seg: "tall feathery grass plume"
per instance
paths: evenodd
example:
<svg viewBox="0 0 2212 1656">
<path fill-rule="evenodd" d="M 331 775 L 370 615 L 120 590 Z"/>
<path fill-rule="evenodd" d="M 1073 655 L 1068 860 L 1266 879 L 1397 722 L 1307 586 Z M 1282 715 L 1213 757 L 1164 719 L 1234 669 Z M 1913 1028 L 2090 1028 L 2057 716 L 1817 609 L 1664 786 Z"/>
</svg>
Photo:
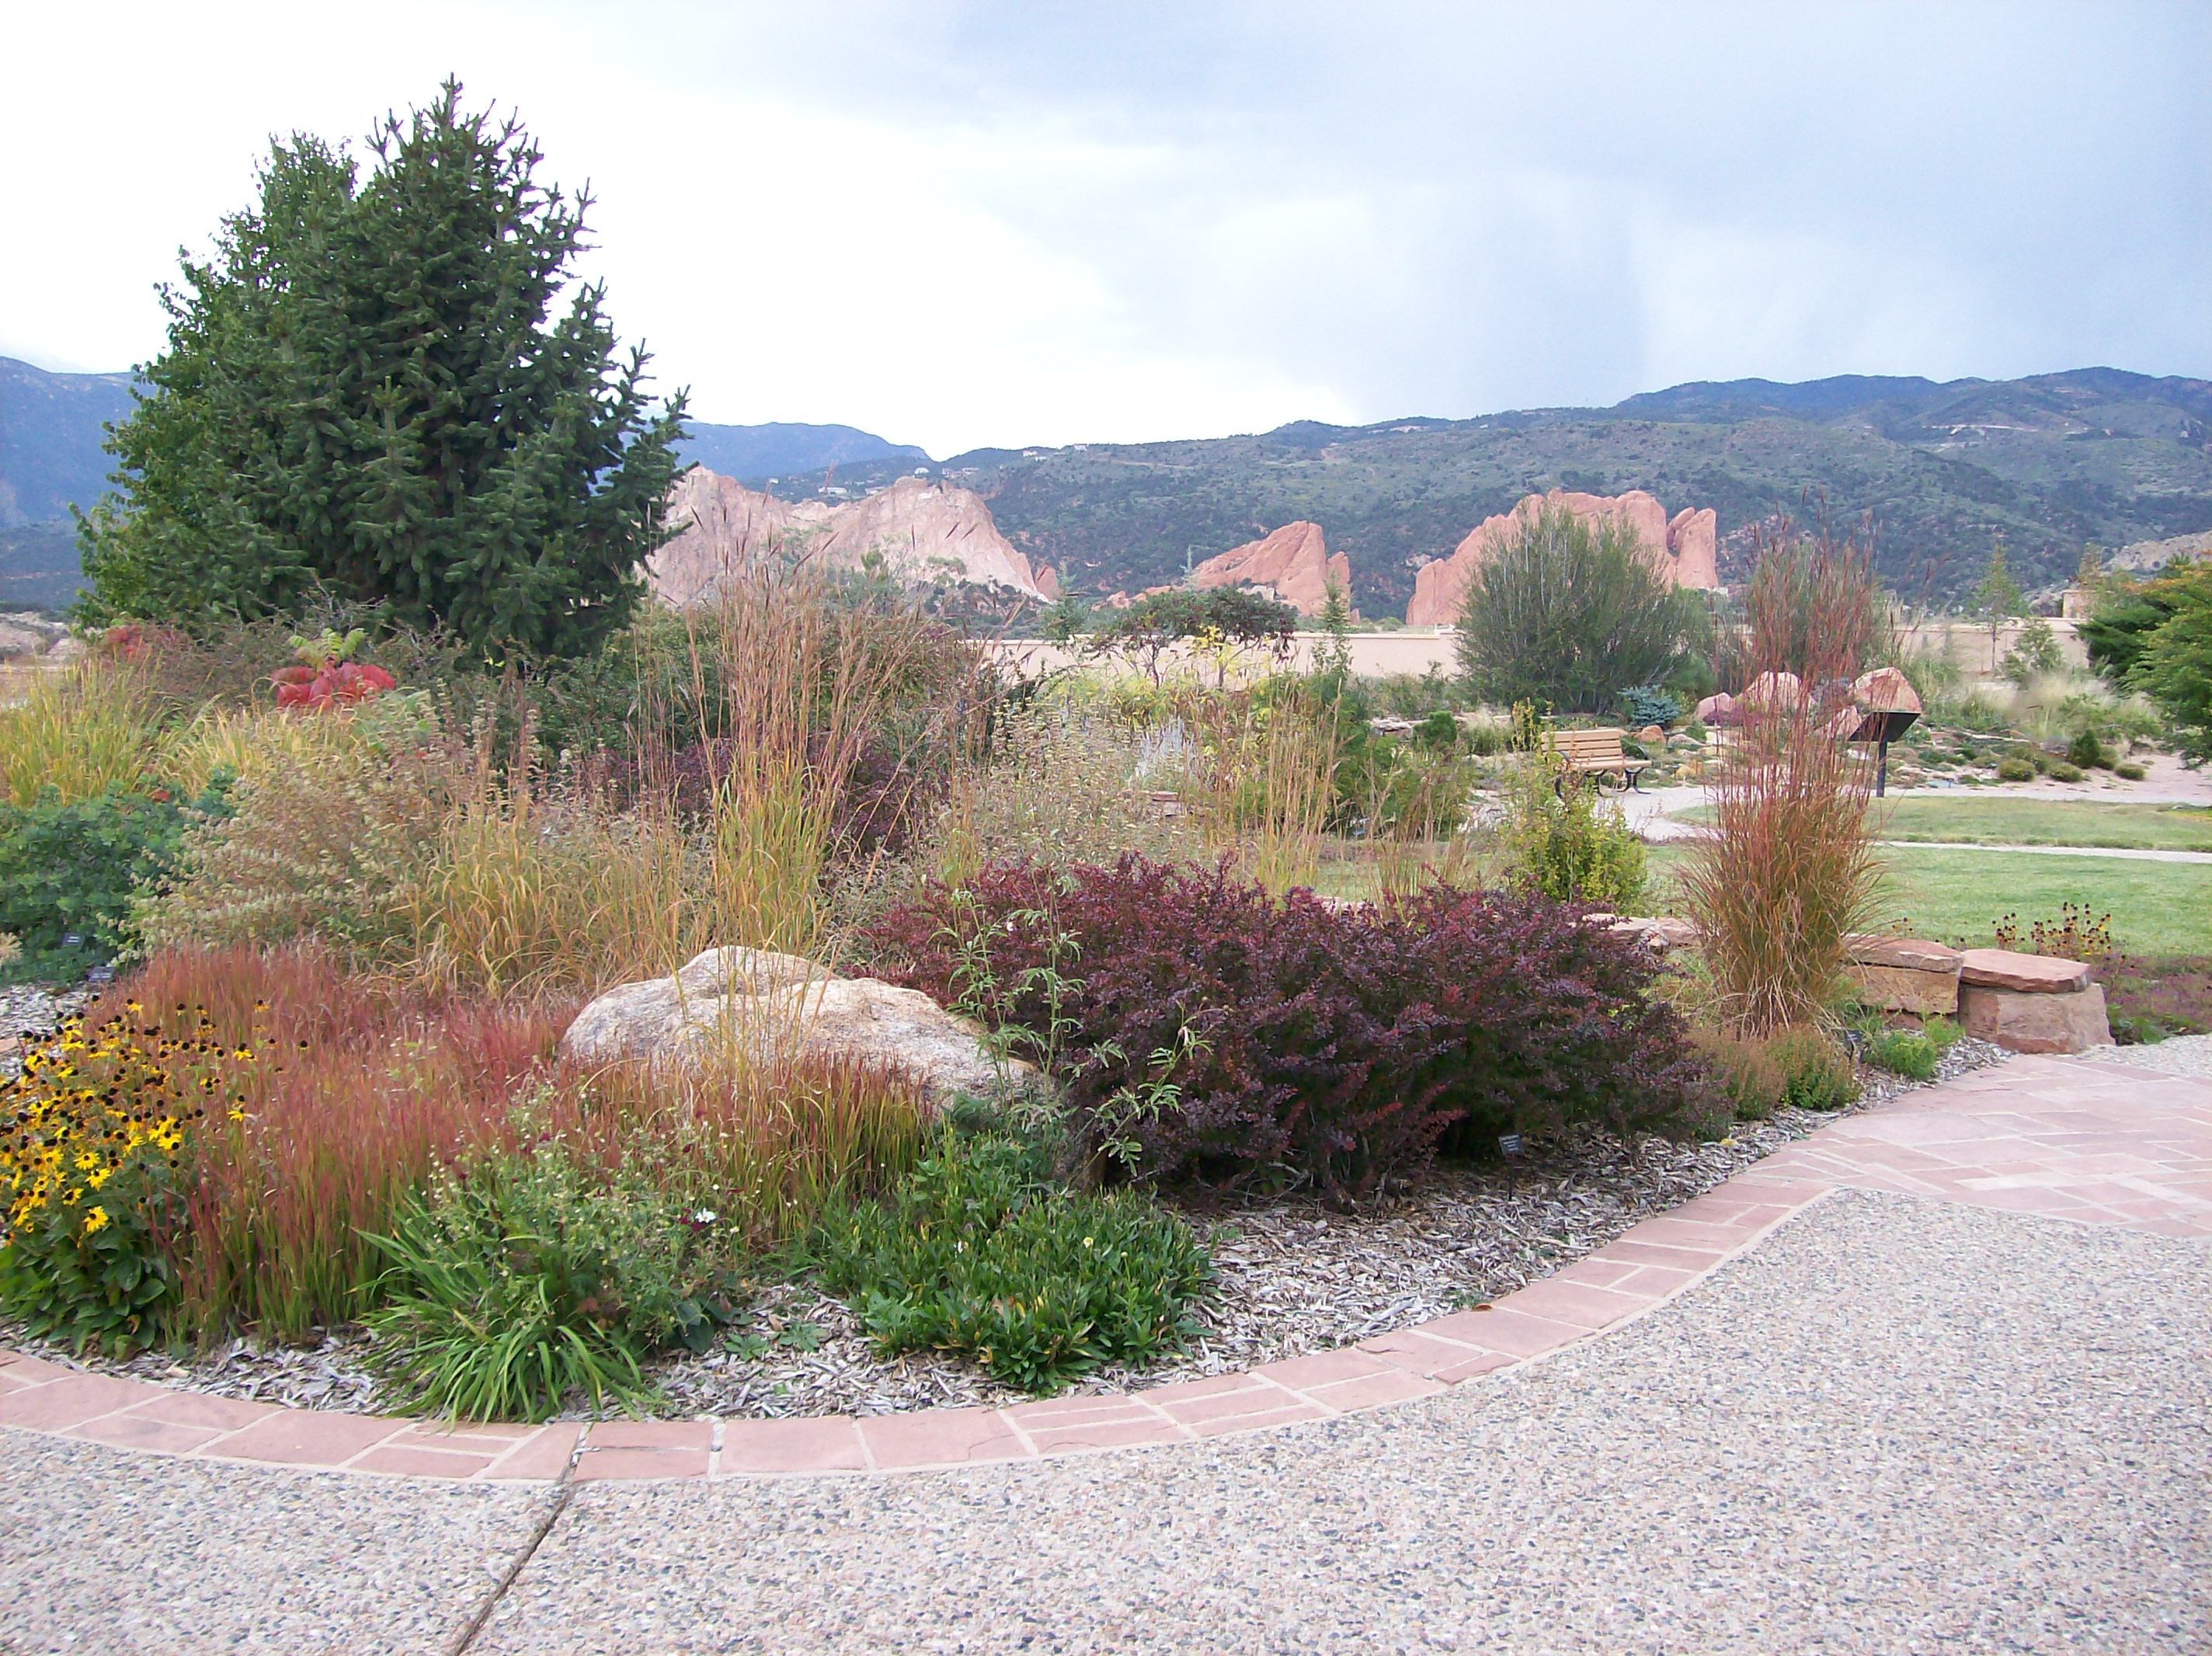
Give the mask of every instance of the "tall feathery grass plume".
<svg viewBox="0 0 2212 1656">
<path fill-rule="evenodd" d="M 1827 1016 L 1842 984 L 1851 935 L 1874 928 L 1882 916 L 1883 868 L 1868 835 L 1874 769 L 1864 750 L 1850 741 L 1858 719 L 1850 692 L 1872 641 L 1875 582 L 1865 539 L 1838 537 L 1824 525 L 1808 535 L 1780 517 L 1755 530 L 1755 564 L 1747 595 L 1742 645 L 1752 676 L 1741 697 L 1742 721 L 1724 743 L 1711 782 L 1713 827 L 1692 848 L 1678 877 L 1688 913 L 1698 929 L 1719 1019 L 1734 1032 L 1755 1038 Z"/>
</svg>

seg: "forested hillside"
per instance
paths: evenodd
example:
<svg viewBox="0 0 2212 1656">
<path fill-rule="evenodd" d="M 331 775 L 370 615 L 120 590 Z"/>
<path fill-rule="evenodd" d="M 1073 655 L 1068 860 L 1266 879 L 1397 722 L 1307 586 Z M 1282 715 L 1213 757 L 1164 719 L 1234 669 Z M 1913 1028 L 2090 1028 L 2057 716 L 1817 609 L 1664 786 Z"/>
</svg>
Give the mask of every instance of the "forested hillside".
<svg viewBox="0 0 2212 1656">
<path fill-rule="evenodd" d="M 2012 381 L 1845 378 L 1788 386 L 1755 381 L 1679 386 L 1604 410 L 1540 410 L 1461 421 L 1408 419 L 1352 429 L 1300 423 L 1261 435 L 1179 442 L 974 453 L 945 462 L 945 474 L 984 494 L 1007 537 L 1079 590 L 1138 589 L 1294 518 L 1313 519 L 1352 561 L 1354 599 L 1367 613 L 1402 612 L 1419 563 L 1449 553 L 1468 529 L 1528 492 L 1555 486 L 1604 494 L 1644 488 L 1672 510 L 1711 506 L 1719 514 L 1725 575 L 1750 523 L 1777 510 L 1875 519 L 1881 571 L 1898 588 L 1954 598 L 1972 586 L 2000 535 L 2012 565 L 2030 585 L 2057 585 L 2075 569 L 2085 541 L 2112 546 L 2212 527 L 2212 382 L 2089 369 Z M 865 467 L 841 467 L 836 482 L 845 488 L 884 480 Z"/>
</svg>

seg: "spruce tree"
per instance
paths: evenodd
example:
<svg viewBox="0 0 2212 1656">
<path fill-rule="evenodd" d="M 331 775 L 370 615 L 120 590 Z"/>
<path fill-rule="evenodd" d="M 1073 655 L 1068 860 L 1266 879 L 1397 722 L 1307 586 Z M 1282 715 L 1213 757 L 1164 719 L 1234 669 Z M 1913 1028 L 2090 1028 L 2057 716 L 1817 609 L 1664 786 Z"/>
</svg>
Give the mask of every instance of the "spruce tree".
<svg viewBox="0 0 2212 1656">
<path fill-rule="evenodd" d="M 584 240 L 589 200 L 535 182 L 541 155 L 517 119 L 463 111 L 459 82 L 448 80 L 430 107 L 388 118 L 369 140 L 374 159 L 364 179 L 350 157 L 310 136 L 272 145 L 256 204 L 222 221 L 212 257 L 164 290 L 169 348 L 144 369 L 137 410 L 110 438 L 119 491 L 81 524 L 93 621 L 126 616 L 190 625 L 228 615 L 301 615 L 328 603 L 376 607 L 405 625 L 447 628 L 487 652 L 540 657 L 588 654 L 629 617 L 642 588 L 639 564 L 662 537 L 661 505 L 675 472 L 684 399 L 656 411 L 647 402 L 643 350 L 621 357 L 599 285 L 583 285 L 553 314 Z"/>
</svg>

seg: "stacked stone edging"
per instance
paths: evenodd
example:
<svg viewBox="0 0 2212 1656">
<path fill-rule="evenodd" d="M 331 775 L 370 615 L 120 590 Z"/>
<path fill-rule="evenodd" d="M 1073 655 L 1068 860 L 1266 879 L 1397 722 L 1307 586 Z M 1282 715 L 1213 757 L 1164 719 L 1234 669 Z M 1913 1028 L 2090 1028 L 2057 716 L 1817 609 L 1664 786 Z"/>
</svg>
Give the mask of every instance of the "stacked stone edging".
<svg viewBox="0 0 2212 1656">
<path fill-rule="evenodd" d="M 1960 952 L 1933 941 L 1864 935 L 1849 939 L 1849 971 L 1862 1001 L 1881 1011 L 1918 1017 L 1954 1015 L 1957 1013 L 1963 958 Z"/>
<path fill-rule="evenodd" d="M 2104 992 L 2083 962 L 1994 948 L 1958 950 L 1932 941 L 1861 934 L 1847 939 L 1847 973 L 1863 1003 L 1905 1020 L 1955 1015 L 1966 1034 L 2021 1054 L 2074 1054 L 2112 1044 Z M 1688 922 L 1669 917 L 1601 917 L 1614 928 L 1636 932 L 1657 953 L 1697 946 L 1697 931 Z"/>
<path fill-rule="evenodd" d="M 2080 962 L 1998 949 L 1966 950 L 1960 978 L 1960 1022 L 1967 1034 L 2021 1053 L 2077 1053 L 2112 1043 L 2103 988 L 2091 981 L 2089 967 Z"/>
</svg>

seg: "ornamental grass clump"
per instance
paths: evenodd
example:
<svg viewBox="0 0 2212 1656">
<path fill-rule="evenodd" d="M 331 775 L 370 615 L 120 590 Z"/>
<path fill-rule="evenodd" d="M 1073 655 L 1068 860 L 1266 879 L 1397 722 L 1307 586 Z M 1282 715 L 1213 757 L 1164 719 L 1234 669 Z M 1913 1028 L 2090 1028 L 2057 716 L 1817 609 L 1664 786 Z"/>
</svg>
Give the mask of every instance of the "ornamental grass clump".
<svg viewBox="0 0 2212 1656">
<path fill-rule="evenodd" d="M 1759 1036 L 1826 1018 L 1843 983 L 1850 935 L 1878 928 L 1882 871 L 1867 829 L 1874 767 L 1848 739 L 1858 720 L 1849 695 L 1872 628 L 1874 581 L 1864 548 L 1826 535 L 1802 539 L 1781 519 L 1758 530 L 1758 556 L 1747 600 L 1748 661 L 1758 674 L 1740 699 L 1741 720 L 1711 770 L 1712 831 L 1692 844 L 1678 879 L 1712 984 L 1716 1014 L 1735 1033 Z"/>
<path fill-rule="evenodd" d="M 510 1135 L 509 1103 L 550 1068 L 568 1006 L 410 996 L 346 976 L 327 953 L 301 948 L 264 957 L 247 951 L 165 952 L 94 1005 L 82 1027 L 33 1044 L 18 1090 L 46 1087 L 66 1069 L 71 1094 L 18 1120 L 36 1123 L 37 1144 L 11 1147 L 9 1175 L 21 1184 L 34 1155 L 74 1163 L 118 1123 L 137 1123 L 142 1138 L 98 1192 L 103 1215 L 88 1233 L 106 1253 L 128 1239 L 143 1270 L 127 1292 L 144 1297 L 125 1309 L 102 1302 L 81 1247 L 73 1257 L 38 1245 L 58 1213 L 49 1196 L 46 1221 L 12 1226 L 0 1296 L 15 1314 L 62 1338 L 123 1348 L 208 1342 L 243 1331 L 292 1341 L 356 1318 L 382 1269 L 364 1234 L 388 1231 L 393 1209 L 437 1169 Z M 62 1206 L 88 1212 L 83 1196 L 64 1185 Z"/>
<path fill-rule="evenodd" d="M 936 1349 L 967 1354 L 996 1379 L 1032 1393 L 1048 1392 L 1106 1363 L 1144 1363 L 1180 1343 L 1190 1330 L 1189 1306 L 1211 1282 L 1210 1260 L 1188 1225 L 1135 1192 L 1082 1193 L 1054 1185 L 1030 1144 L 997 1135 L 963 1138 L 948 1131 L 885 1201 L 839 1208 L 826 1216 L 813 1243 L 819 1275 L 830 1291 L 846 1296 L 878 1349 L 886 1355 Z"/>
<path fill-rule="evenodd" d="M 0 709 L 0 798 L 19 808 L 31 807 L 50 793 L 63 805 L 114 790 L 134 791 L 155 751 L 159 728 L 159 707 L 148 664 L 102 653 L 59 670 L 41 670 L 27 679 L 24 696 L 12 706 Z"/>
</svg>

